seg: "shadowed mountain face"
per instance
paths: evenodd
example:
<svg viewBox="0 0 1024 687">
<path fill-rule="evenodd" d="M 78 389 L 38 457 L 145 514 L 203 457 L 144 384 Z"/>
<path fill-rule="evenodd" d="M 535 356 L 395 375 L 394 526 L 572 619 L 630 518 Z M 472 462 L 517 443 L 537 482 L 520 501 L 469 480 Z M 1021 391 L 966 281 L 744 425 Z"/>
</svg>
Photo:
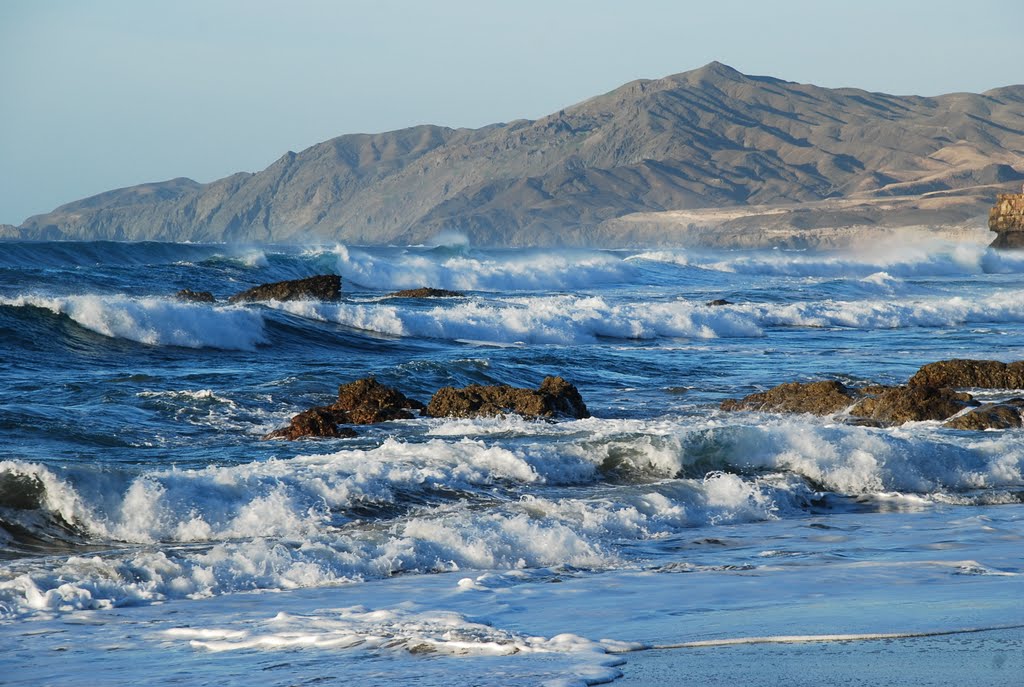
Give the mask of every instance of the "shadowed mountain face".
<svg viewBox="0 0 1024 687">
<path fill-rule="evenodd" d="M 445 229 L 463 232 L 477 245 L 616 244 L 614 219 L 635 213 L 802 203 L 809 207 L 827 199 L 860 199 L 875 203 L 883 199 L 976 193 L 952 218 L 961 220 L 986 209 L 998 188 L 1010 188 L 1024 169 L 1024 86 L 1012 86 L 978 94 L 959 93 L 935 97 L 895 96 L 852 89 L 829 89 L 742 74 L 718 62 L 699 69 L 653 81 L 636 81 L 536 121 L 521 120 L 474 130 L 423 126 L 374 135 L 345 135 L 284 156 L 258 174 L 240 173 L 205 185 L 182 179 L 107 192 L 31 218 L 4 234 L 33 238 L 85 238 L 279 242 L 332 239 L 364 244 L 421 243 Z"/>
</svg>

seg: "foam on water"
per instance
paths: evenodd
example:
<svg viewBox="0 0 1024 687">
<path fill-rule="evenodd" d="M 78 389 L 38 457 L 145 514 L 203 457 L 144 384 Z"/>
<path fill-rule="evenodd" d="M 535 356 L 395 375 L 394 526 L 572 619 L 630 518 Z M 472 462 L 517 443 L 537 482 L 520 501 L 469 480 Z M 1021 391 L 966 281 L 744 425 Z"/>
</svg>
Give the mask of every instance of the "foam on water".
<svg viewBox="0 0 1024 687">
<path fill-rule="evenodd" d="M 612 651 L 674 645 L 720 664 L 759 642 L 889 640 L 968 627 L 991 627 L 1021 618 L 1024 463 L 1020 430 L 966 432 L 921 422 L 885 429 L 844 425 L 839 418 L 720 412 L 718 400 L 792 380 L 903 381 L 920 364 L 951 357 L 1015 358 L 1024 348 L 1024 258 L 965 245 L 878 246 L 847 254 L 776 251 L 485 251 L 442 237 L 440 247 L 307 249 L 105 243 L 13 243 L 0 260 L 7 279 L 0 305 L 0 576 L 0 640 L 9 650 L 9 672 L 30 684 L 53 683 L 106 663 L 110 685 L 137 684 L 155 676 L 186 682 L 418 684 L 581 684 L 615 678 Z M 512 418 L 402 420 L 357 428 L 357 438 L 263 443 L 256 438 L 303 407 L 329 401 L 338 383 L 371 375 L 421 399 L 443 384 L 493 383 L 532 386 L 545 374 L 559 374 L 577 384 L 595 418 L 548 423 Z M 249 285 L 340 270 L 347 284 L 340 303 L 190 304 L 169 298 L 181 285 L 225 296 Z M 422 285 L 469 290 L 461 299 L 383 299 L 393 289 Z M 978 392 L 987 401 L 1013 392 Z"/>
<path fill-rule="evenodd" d="M 386 257 L 373 255 L 360 250 L 339 245 L 335 249 L 338 271 L 344 278 L 370 288 L 391 290 L 427 286 L 438 288 L 479 291 L 545 290 L 588 287 L 595 284 L 620 281 L 631 274 L 631 269 L 619 258 L 605 253 L 593 252 L 558 253 L 542 252 L 510 255 L 506 258 L 468 254 L 438 255 L 408 252 Z"/>
<path fill-rule="evenodd" d="M 74 483 L 41 466 L 8 460 L 0 466 L 5 473 L 31 476 L 46 486 L 42 506 L 88 532 L 92 539 L 137 543 L 143 547 L 124 556 L 70 557 L 58 567 L 29 570 L 0 582 L 0 604 L 5 614 L 105 607 L 173 598 L 215 595 L 244 590 L 314 587 L 405 572 L 531 568 L 565 564 L 594 570 L 628 564 L 616 542 L 656 540 L 691 527 L 785 518 L 804 512 L 820 489 L 842 495 L 884 500 L 886 509 L 896 506 L 893 494 L 918 494 L 912 508 L 940 502 L 996 502 L 1001 488 L 1011 503 L 1024 485 L 1024 454 L 1014 433 L 987 435 L 965 443 L 917 429 L 878 430 L 791 419 L 767 419 L 751 424 L 704 422 L 697 425 L 591 420 L 547 426 L 531 441 L 429 440 L 424 443 L 387 440 L 377 447 L 202 470 L 161 470 L 113 479 L 107 474 L 77 474 Z M 627 479 L 614 490 L 572 491 L 574 485 L 595 485 L 607 479 Z M 542 484 L 561 487 L 557 494 L 523 493 L 521 487 Z M 390 526 L 374 527 L 373 512 Z"/>
<path fill-rule="evenodd" d="M 612 304 L 602 297 L 546 296 L 533 298 L 508 298 L 487 301 L 475 299 L 424 309 L 403 306 L 376 304 L 328 304 L 304 302 L 280 303 L 272 306 L 304 317 L 340 323 L 351 327 L 400 336 L 508 343 L 555 344 L 592 343 L 603 337 L 634 339 L 651 339 L 659 337 L 709 338 L 758 336 L 762 333 L 754 319 L 731 312 L 685 301 L 654 303 Z"/>
<path fill-rule="evenodd" d="M 657 262 L 720 272 L 746 275 L 835 278 L 861 278 L 882 271 L 899 278 L 926 277 L 1024 272 L 1024 254 L 999 252 L 978 244 L 941 241 L 923 241 L 916 243 L 882 243 L 870 249 L 837 253 L 810 253 L 779 251 L 742 252 L 722 260 L 721 255 L 696 251 L 649 251 L 630 256 L 627 260 Z"/>
<path fill-rule="evenodd" d="M 214 307 L 154 297 L 135 298 L 119 295 L 90 295 L 55 297 L 25 295 L 12 298 L 0 298 L 0 305 L 15 307 L 36 307 L 66 316 L 85 328 L 108 337 L 125 339 L 151 345 L 165 345 L 199 348 L 207 347 L 231 350 L 252 350 L 259 344 L 266 343 L 262 317 L 256 310 L 234 307 Z"/>
<path fill-rule="evenodd" d="M 672 301 L 615 303 L 601 297 L 547 296 L 493 299 L 465 299 L 431 307 L 380 304 L 297 302 L 273 303 L 269 306 L 309 319 L 339 323 L 350 327 L 397 336 L 506 343 L 547 344 L 571 344 L 594 343 L 601 338 L 642 339 L 671 338 L 694 338 L 707 339 L 763 336 L 766 327 L 837 327 L 863 329 L 895 329 L 913 327 L 945 327 L 969 323 L 1024 323 L 1024 291 L 1006 290 L 984 297 L 958 296 L 846 301 L 834 300 L 784 303 L 743 303 L 711 307 L 700 301 L 681 299 Z M 876 278 L 874 285 L 889 285 L 889 279 Z"/>
</svg>

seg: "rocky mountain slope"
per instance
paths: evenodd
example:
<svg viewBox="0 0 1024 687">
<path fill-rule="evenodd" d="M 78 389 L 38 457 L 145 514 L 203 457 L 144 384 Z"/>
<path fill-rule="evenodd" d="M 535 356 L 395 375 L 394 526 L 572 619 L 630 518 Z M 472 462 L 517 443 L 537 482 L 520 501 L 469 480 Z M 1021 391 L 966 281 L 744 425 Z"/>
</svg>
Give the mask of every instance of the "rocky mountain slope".
<svg viewBox="0 0 1024 687">
<path fill-rule="evenodd" d="M 258 174 L 240 173 L 204 185 L 184 178 L 112 191 L 65 205 L 3 233 L 24 238 L 90 238 L 213 241 L 270 241 L 339 240 L 365 244 L 422 243 L 444 229 L 462 232 L 479 245 L 630 244 L 672 242 L 675 227 L 694 227 L 693 216 L 678 212 L 703 208 L 790 207 L 790 211 L 748 212 L 728 217 L 748 217 L 752 226 L 767 218 L 796 228 L 884 223 L 879 203 L 897 199 L 912 211 L 905 223 L 914 223 L 914 207 L 938 196 L 942 212 L 922 215 L 927 222 L 958 222 L 984 214 L 998 191 L 1016 187 L 1024 176 L 1024 86 L 1011 86 L 977 94 L 958 93 L 934 97 L 896 96 L 853 89 L 832 89 L 743 74 L 721 63 L 714 64 L 663 79 L 635 81 L 536 121 L 520 120 L 472 130 L 422 126 L 373 135 L 345 135 L 284 156 Z M 619 234 L 635 215 L 659 230 Z M 839 199 L 847 202 L 838 212 L 833 203 Z"/>
</svg>

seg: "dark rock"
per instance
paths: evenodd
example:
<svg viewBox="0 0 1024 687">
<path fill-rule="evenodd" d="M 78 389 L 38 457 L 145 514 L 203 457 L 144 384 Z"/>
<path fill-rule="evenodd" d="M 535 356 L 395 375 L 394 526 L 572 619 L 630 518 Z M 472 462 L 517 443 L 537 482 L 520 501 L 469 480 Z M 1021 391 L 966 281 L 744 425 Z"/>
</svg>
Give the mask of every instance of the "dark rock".
<svg viewBox="0 0 1024 687">
<path fill-rule="evenodd" d="M 284 281 L 260 285 L 234 295 L 228 299 L 231 303 L 275 300 L 279 301 L 304 300 L 338 301 L 341 296 L 341 278 L 336 275 L 318 275 L 304 279 Z"/>
<path fill-rule="evenodd" d="M 274 431 L 265 436 L 264 440 L 280 439 L 295 440 L 304 437 L 335 438 L 349 438 L 357 436 L 356 432 L 348 427 L 339 427 L 339 422 L 347 422 L 347 417 L 343 411 L 339 413 L 329 406 L 321 406 L 312 408 L 294 416 L 288 426 Z"/>
<path fill-rule="evenodd" d="M 408 398 L 398 390 L 379 383 L 375 378 L 371 377 L 340 386 L 337 400 L 330 408 L 345 413 L 352 424 L 370 424 L 399 419 L 410 419 L 414 417 L 410 410 L 422 411 L 425 407 L 422 403 Z"/>
<path fill-rule="evenodd" d="M 560 377 L 548 377 L 544 379 L 537 390 L 518 388 L 505 385 L 470 385 L 464 388 L 445 387 L 436 392 L 427 406 L 426 415 L 433 417 L 469 417 L 517 414 L 530 419 L 563 416 L 575 418 L 591 417 L 576 387 Z"/>
<path fill-rule="evenodd" d="M 203 303 L 215 303 L 215 298 L 211 292 L 205 291 L 194 291 L 187 289 L 182 289 L 175 294 L 176 299 L 181 301 Z"/>
<path fill-rule="evenodd" d="M 954 359 L 927 364 L 911 377 L 908 383 L 912 386 L 920 386 L 968 388 L 1019 389 L 1024 388 L 1024 361 L 1009 363 L 987 360 Z"/>
<path fill-rule="evenodd" d="M 712 307 L 732 305 L 733 303 L 725 299 L 717 299 L 709 301 L 704 305 Z"/>
<path fill-rule="evenodd" d="M 410 419 L 415 416 L 410 410 L 423 411 L 424 404 L 411 399 L 395 389 L 379 383 L 375 378 L 370 377 L 340 386 L 337 400 L 332 405 L 313 407 L 293 417 L 289 426 L 271 432 L 263 439 L 283 439 L 294 440 L 301 437 L 343 438 L 357 436 L 356 432 L 348 427 L 339 427 L 338 424 L 370 424 L 399 419 Z"/>
<path fill-rule="evenodd" d="M 944 420 L 954 415 L 970 405 L 977 405 L 969 394 L 956 392 L 950 389 L 916 385 L 889 388 L 876 396 L 869 396 L 859 401 L 850 411 L 850 416 L 868 419 L 891 425 L 896 425 L 911 421 Z"/>
<path fill-rule="evenodd" d="M 983 405 L 946 422 L 943 426 L 948 428 L 966 430 L 1005 429 L 1023 427 L 1020 412 L 1020 406 L 1009 402 L 1005 403 L 992 403 Z"/>
<path fill-rule="evenodd" d="M 423 287 L 421 288 L 401 290 L 388 295 L 391 298 L 436 298 L 459 297 L 463 296 L 462 292 L 433 288 Z"/>
<path fill-rule="evenodd" d="M 728 399 L 721 404 L 721 410 L 732 411 L 747 410 L 792 413 L 809 413 L 817 415 L 829 415 L 844 409 L 853 404 L 857 397 L 856 393 L 837 381 L 820 381 L 808 383 L 793 382 L 781 384 L 767 391 L 751 394 L 741 399 Z"/>
</svg>

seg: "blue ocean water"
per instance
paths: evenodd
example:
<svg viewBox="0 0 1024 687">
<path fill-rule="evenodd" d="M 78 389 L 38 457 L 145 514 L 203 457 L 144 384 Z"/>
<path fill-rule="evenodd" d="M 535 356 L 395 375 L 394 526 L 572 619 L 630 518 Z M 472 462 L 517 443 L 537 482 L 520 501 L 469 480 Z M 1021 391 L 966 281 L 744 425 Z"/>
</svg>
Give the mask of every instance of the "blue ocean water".
<svg viewBox="0 0 1024 687">
<path fill-rule="evenodd" d="M 726 251 L 483 250 L 463 244 L 384 248 L 13 242 L 0 245 L 0 499 L 0 683 L 29 685 L 226 684 L 592 684 L 627 674 L 631 652 L 657 646 L 763 637 L 928 634 L 1024 622 L 1021 547 L 1024 537 L 1023 431 L 959 432 L 926 422 L 885 429 L 849 426 L 830 418 L 721 412 L 718 403 L 791 380 L 901 383 L 924 363 L 951 358 L 1024 359 L 1024 257 L 963 243 L 890 244 L 856 252 Z M 306 407 L 331 402 L 338 385 L 370 375 L 424 402 L 441 386 L 488 382 L 534 387 L 547 375 L 561 375 L 576 384 L 594 417 L 554 423 L 510 419 L 395 421 L 361 429 L 358 438 L 285 442 L 260 440 Z M 342 275 L 343 301 L 226 305 L 226 297 L 253 285 L 322 273 Z M 423 286 L 460 290 L 460 298 L 391 299 L 390 291 Z M 216 305 L 178 302 L 172 295 L 181 288 L 214 292 Z"/>
</svg>

